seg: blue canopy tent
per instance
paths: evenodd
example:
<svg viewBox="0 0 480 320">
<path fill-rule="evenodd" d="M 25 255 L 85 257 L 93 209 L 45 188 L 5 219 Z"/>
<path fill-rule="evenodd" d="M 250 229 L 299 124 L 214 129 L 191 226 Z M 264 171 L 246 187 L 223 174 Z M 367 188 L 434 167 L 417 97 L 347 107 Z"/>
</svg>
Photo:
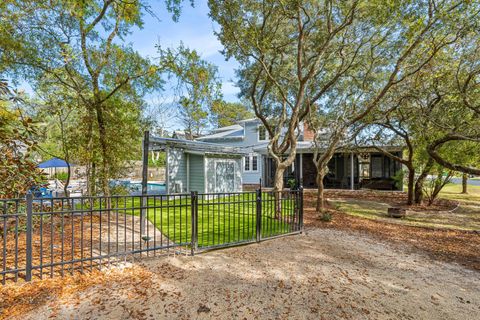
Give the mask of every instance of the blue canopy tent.
<svg viewBox="0 0 480 320">
<path fill-rule="evenodd" d="M 63 160 L 55 157 L 48 160 L 37 165 L 38 168 L 47 169 L 55 168 L 54 169 L 54 174 L 56 177 L 56 168 L 66 168 L 69 166 L 75 166 Z M 55 179 L 55 186 L 57 189 L 57 179 Z M 50 174 L 51 176 L 51 171 Z"/>
<path fill-rule="evenodd" d="M 65 161 L 61 159 L 57 158 L 53 158 L 51 159 L 41 163 L 36 167 L 41 168 L 63 168 L 68 167 L 69 164 Z M 70 166 L 73 166 L 71 163 Z"/>
</svg>

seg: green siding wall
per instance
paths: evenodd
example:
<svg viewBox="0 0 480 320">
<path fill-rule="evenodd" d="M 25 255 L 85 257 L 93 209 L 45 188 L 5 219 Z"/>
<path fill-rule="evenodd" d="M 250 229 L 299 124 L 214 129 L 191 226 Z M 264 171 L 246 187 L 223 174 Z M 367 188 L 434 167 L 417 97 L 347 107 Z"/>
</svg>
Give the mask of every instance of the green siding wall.
<svg viewBox="0 0 480 320">
<path fill-rule="evenodd" d="M 216 175 L 216 170 L 215 163 L 227 161 L 234 164 L 234 181 L 233 190 L 228 190 L 228 192 L 237 192 L 242 190 L 242 159 L 237 157 L 222 157 L 210 156 L 204 157 L 203 155 L 187 154 L 181 149 L 168 149 L 168 154 L 167 158 L 168 164 L 168 193 L 183 193 L 192 191 L 196 191 L 200 193 L 211 192 L 220 192 L 218 184 L 225 181 L 215 181 L 218 179 L 224 179 L 222 175 Z M 187 168 L 189 168 L 188 176 L 190 181 L 187 185 Z M 207 173 L 207 184 L 205 181 L 205 169 Z"/>
<path fill-rule="evenodd" d="M 196 191 L 201 193 L 204 192 L 205 187 L 204 172 L 204 157 L 200 155 L 189 154 L 190 168 L 190 191 Z"/>
</svg>

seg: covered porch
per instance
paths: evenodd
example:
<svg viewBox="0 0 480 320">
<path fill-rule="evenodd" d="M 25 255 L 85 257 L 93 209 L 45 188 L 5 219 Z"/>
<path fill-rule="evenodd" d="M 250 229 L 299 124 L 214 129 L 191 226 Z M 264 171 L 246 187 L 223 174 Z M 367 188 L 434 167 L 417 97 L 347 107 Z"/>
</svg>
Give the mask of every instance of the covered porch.
<svg viewBox="0 0 480 320">
<path fill-rule="evenodd" d="M 398 162 L 376 151 L 375 150 L 365 150 L 336 152 L 328 164 L 329 171 L 324 180 L 324 184 L 325 188 L 336 189 L 348 189 L 355 190 L 365 188 L 365 189 L 386 190 L 402 190 L 403 186 L 399 175 L 402 169 L 402 165 Z M 293 164 L 284 172 L 284 185 L 289 187 L 289 181 L 294 179 L 297 185 L 301 185 L 305 188 L 318 188 L 316 180 L 317 174 L 317 170 L 313 161 L 313 153 L 309 152 L 302 153 L 298 153 Z M 274 176 L 276 167 L 272 158 L 265 155 L 263 157 L 264 164 L 263 179 L 262 185 L 266 187 L 273 187 Z M 401 156 L 402 150 L 395 151 L 395 155 Z"/>
</svg>

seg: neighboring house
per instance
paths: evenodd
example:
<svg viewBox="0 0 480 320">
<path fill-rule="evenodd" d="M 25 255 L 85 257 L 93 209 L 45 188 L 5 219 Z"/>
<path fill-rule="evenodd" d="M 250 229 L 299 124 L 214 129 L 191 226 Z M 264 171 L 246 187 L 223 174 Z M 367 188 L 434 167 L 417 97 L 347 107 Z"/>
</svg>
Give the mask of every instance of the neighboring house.
<svg viewBox="0 0 480 320">
<path fill-rule="evenodd" d="M 166 191 L 168 194 L 177 193 L 184 193 L 195 191 L 202 193 L 211 193 L 234 192 L 242 191 L 242 159 L 246 154 L 238 148 L 202 142 L 167 138 L 160 138 L 150 137 L 149 146 L 149 151 L 162 151 L 166 152 Z"/>
<path fill-rule="evenodd" d="M 325 178 L 324 183 L 327 188 L 352 189 L 368 188 L 373 189 L 402 190 L 402 185 L 398 178 L 402 168 L 401 164 L 385 156 L 370 146 L 357 147 L 354 152 L 346 149 L 337 151 L 328 165 L 329 173 Z M 250 119 L 241 121 L 234 125 L 213 130 L 210 134 L 198 138 L 195 140 L 215 144 L 222 148 L 226 146 L 241 148 L 245 154 L 242 163 L 242 171 L 243 189 L 257 188 L 261 185 L 265 187 L 272 187 L 275 170 L 275 164 L 272 158 L 268 155 L 267 148 L 269 137 L 259 119 Z M 297 147 L 297 155 L 295 161 L 286 171 L 284 177 L 285 186 L 289 180 L 293 179 L 307 188 L 317 188 L 316 177 L 317 170 L 313 162 L 314 145 L 313 141 L 314 133 L 302 124 L 299 129 L 299 141 Z M 386 146 L 388 150 L 401 157 L 403 148 L 395 146 Z"/>
<path fill-rule="evenodd" d="M 174 139 L 185 140 L 193 140 L 199 137 L 199 136 L 195 134 L 191 134 L 186 131 L 180 130 L 175 130 L 172 135 L 173 140 Z"/>
</svg>

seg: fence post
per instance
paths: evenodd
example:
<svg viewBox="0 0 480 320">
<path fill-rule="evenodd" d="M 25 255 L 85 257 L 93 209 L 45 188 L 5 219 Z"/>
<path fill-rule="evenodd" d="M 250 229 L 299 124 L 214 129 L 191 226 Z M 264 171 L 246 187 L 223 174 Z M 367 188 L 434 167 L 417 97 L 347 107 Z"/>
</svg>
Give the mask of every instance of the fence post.
<svg viewBox="0 0 480 320">
<path fill-rule="evenodd" d="M 303 233 L 304 229 L 303 217 L 304 203 L 304 191 L 303 186 L 300 186 L 299 191 L 299 198 L 300 196 L 299 203 L 299 221 L 300 233 Z"/>
<path fill-rule="evenodd" d="M 198 215 L 197 217 L 198 211 L 198 194 L 196 191 L 192 191 L 191 194 L 191 255 L 193 256 L 198 245 L 198 235 L 197 231 Z"/>
<path fill-rule="evenodd" d="M 147 210 L 146 206 L 148 205 L 148 163 L 149 141 L 149 131 L 145 131 L 143 140 L 142 149 L 142 168 L 141 199 L 140 222 L 140 232 L 141 236 L 145 236 L 146 222 Z"/>
<path fill-rule="evenodd" d="M 26 195 L 26 212 L 27 216 L 26 227 L 26 266 L 25 270 L 26 272 L 25 281 L 31 281 L 32 277 L 32 227 L 33 205 L 33 194 L 30 193 Z"/>
<path fill-rule="evenodd" d="M 261 227 L 262 213 L 262 193 L 261 189 L 257 189 L 256 192 L 256 241 L 259 242 L 261 241 L 261 231 L 262 225 Z"/>
</svg>

